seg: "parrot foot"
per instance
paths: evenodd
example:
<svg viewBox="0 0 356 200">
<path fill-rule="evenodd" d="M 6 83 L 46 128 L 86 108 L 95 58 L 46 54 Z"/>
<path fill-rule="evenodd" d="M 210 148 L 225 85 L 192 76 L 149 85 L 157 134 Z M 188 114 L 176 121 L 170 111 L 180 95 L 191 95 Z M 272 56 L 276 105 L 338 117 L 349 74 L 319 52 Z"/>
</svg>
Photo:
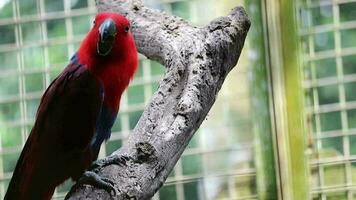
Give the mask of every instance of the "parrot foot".
<svg viewBox="0 0 356 200">
<path fill-rule="evenodd" d="M 106 158 L 95 161 L 83 175 L 71 189 L 66 196 L 65 199 L 68 199 L 71 195 L 74 192 L 78 189 L 80 185 L 86 184 L 94 186 L 105 190 L 110 194 L 114 193 L 114 196 L 118 193 L 114 186 L 114 182 L 111 180 L 107 178 L 102 177 L 97 174 L 101 169 L 107 166 L 112 164 L 122 166 L 127 165 L 127 161 L 131 159 L 127 156 L 122 156 L 113 155 L 106 157 Z"/>
<path fill-rule="evenodd" d="M 91 171 L 98 172 L 103 168 L 109 165 L 113 165 L 112 164 L 121 166 L 128 165 L 125 163 L 131 159 L 127 156 L 122 156 L 112 155 L 102 159 L 98 160 L 94 162 L 93 163 L 89 169 Z"/>
<path fill-rule="evenodd" d="M 69 198 L 73 192 L 77 190 L 81 184 L 82 185 L 85 184 L 94 186 L 98 188 L 103 189 L 113 196 L 116 196 L 118 193 L 117 189 L 114 187 L 114 183 L 111 179 L 99 176 L 97 173 L 90 171 L 86 171 L 82 176 L 71 189 L 66 196 L 65 199 Z"/>
<path fill-rule="evenodd" d="M 114 197 L 117 193 L 117 191 L 115 187 L 114 188 L 114 183 L 111 179 L 99 176 L 97 173 L 90 171 L 86 171 L 83 175 L 78 181 L 79 184 L 87 184 L 92 185 L 99 188 L 106 190 L 109 194 L 114 193 Z"/>
</svg>

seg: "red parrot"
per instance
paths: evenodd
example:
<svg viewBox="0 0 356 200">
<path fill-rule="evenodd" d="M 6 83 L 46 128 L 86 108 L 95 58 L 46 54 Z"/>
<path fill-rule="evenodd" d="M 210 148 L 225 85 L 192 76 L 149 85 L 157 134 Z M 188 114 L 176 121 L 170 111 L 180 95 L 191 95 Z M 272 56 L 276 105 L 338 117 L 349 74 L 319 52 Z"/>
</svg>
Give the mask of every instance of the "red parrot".
<svg viewBox="0 0 356 200">
<path fill-rule="evenodd" d="M 92 162 L 97 159 L 101 144 L 110 137 L 112 127 L 117 115 L 121 96 L 133 77 L 138 65 L 137 51 L 135 45 L 129 22 L 125 17 L 115 13 L 102 12 L 96 15 L 93 27 L 82 42 L 78 51 L 71 59 L 69 64 L 63 71 L 49 86 L 42 97 L 36 116 L 36 120 L 18 161 L 4 200 L 19 200 L 28 199 L 43 200 L 51 198 L 56 187 L 70 177 L 76 181 L 81 177 L 85 170 L 89 168 Z"/>
</svg>

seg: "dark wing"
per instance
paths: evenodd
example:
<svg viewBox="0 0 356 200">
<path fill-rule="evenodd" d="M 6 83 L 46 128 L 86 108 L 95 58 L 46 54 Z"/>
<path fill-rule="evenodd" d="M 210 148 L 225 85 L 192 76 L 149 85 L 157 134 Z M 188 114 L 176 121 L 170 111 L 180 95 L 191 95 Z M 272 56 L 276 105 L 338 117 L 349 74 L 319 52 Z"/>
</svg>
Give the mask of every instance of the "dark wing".
<svg viewBox="0 0 356 200">
<path fill-rule="evenodd" d="M 112 111 L 103 103 L 96 125 L 96 132 L 92 141 L 91 146 L 93 154 L 93 161 L 97 159 L 100 149 L 101 146 L 104 141 L 109 139 L 111 135 L 111 129 L 113 125 L 115 122 L 117 116 L 117 112 Z"/>
<path fill-rule="evenodd" d="M 95 131 L 97 118 L 99 113 L 102 102 L 102 92 L 100 84 L 90 71 L 84 66 L 74 63 L 72 63 L 53 81 L 44 94 L 37 112 L 36 121 L 18 161 L 6 195 L 4 199 L 18 199 L 20 192 L 22 197 L 41 197 L 52 195 L 53 191 L 56 186 L 71 176 L 77 176 L 91 163 L 90 144 Z"/>
</svg>

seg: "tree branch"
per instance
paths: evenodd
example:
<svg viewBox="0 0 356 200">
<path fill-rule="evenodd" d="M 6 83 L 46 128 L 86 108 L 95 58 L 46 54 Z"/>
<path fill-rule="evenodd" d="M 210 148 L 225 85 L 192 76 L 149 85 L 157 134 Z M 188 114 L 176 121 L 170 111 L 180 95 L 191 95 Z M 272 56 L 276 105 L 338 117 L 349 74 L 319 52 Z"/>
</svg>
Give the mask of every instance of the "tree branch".
<svg viewBox="0 0 356 200">
<path fill-rule="evenodd" d="M 144 7 L 140 0 L 97 0 L 98 11 L 111 11 L 118 12 L 126 16 L 131 22 L 138 50 L 142 54 L 163 64 L 167 70 L 157 92 L 155 93 L 125 145 L 110 156 L 112 158 L 117 158 L 121 161 L 120 165 L 110 165 L 98 170 L 100 175 L 114 179 L 118 193 L 114 199 L 150 199 L 163 184 L 195 132 L 199 127 L 215 101 L 217 94 L 230 70 L 236 65 L 242 49 L 246 35 L 250 26 L 250 22 L 243 8 L 239 7 L 234 8 L 228 16 L 215 19 L 208 25 L 200 28 L 191 26 L 181 18 Z M 87 185 L 81 185 L 79 189 L 70 195 L 69 199 L 111 199 L 110 195 L 106 191 Z"/>
</svg>

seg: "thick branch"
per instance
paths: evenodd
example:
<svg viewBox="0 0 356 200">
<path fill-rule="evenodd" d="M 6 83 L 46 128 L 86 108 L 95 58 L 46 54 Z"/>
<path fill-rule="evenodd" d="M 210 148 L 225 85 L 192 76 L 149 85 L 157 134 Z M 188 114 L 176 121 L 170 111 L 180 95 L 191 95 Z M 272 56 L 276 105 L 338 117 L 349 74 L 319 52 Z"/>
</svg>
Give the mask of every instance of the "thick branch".
<svg viewBox="0 0 356 200">
<path fill-rule="evenodd" d="M 200 125 L 215 101 L 216 96 L 229 72 L 236 64 L 243 46 L 246 35 L 250 26 L 249 20 L 243 8 L 237 6 L 228 16 L 217 18 L 205 27 L 199 28 L 190 25 L 182 19 L 165 13 L 149 9 L 143 6 L 141 0 L 96 0 L 99 11 L 113 11 L 126 15 L 132 23 L 134 35 L 139 52 L 150 58 L 154 59 L 165 65 L 167 70 L 158 90 L 145 110 L 128 141 L 122 148 L 112 154 L 111 157 L 123 158 L 121 165 L 110 165 L 100 170 L 101 176 L 115 179 L 115 186 L 119 192 L 114 199 L 149 199 L 162 185 L 184 150 L 193 135 Z M 76 192 L 71 194 L 70 199 L 110 199 L 110 195 L 103 190 L 87 185 L 83 185 Z"/>
</svg>

